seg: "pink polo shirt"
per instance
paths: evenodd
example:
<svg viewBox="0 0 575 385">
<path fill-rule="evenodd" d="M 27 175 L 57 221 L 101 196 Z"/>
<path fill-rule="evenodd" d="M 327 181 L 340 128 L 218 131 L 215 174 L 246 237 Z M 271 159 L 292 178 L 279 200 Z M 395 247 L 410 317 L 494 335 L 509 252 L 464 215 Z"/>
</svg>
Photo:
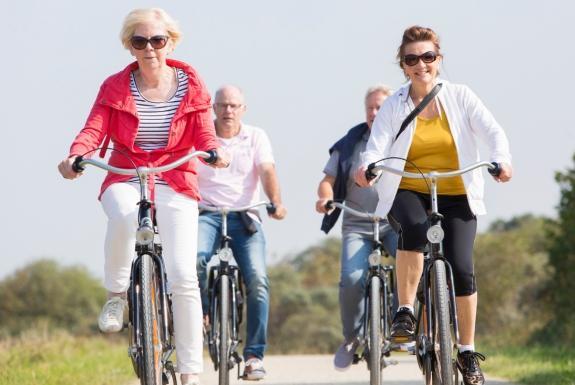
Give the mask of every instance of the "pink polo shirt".
<svg viewBox="0 0 575 385">
<path fill-rule="evenodd" d="M 201 162 L 197 162 L 198 167 L 197 172 L 201 201 L 204 204 L 223 207 L 239 207 L 256 203 L 261 200 L 258 166 L 264 163 L 274 163 L 271 145 L 268 137 L 262 129 L 242 123 L 240 131 L 236 136 L 228 139 L 217 137 L 218 144 L 231 156 L 231 162 L 229 168 L 214 168 L 207 166 Z"/>
</svg>

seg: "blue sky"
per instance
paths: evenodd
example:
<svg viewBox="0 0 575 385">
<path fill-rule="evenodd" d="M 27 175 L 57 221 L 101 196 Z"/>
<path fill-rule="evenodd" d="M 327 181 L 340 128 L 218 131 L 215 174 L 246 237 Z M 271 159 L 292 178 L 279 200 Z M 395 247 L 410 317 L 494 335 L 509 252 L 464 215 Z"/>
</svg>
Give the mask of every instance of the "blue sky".
<svg viewBox="0 0 575 385">
<path fill-rule="evenodd" d="M 124 16 L 135 7 L 161 6 L 180 22 L 185 38 L 172 57 L 185 61 L 197 68 L 212 92 L 222 84 L 233 83 L 244 89 L 248 106 L 245 122 L 267 130 L 273 145 L 284 198 L 289 214 L 284 222 L 265 221 L 271 260 L 296 253 L 325 237 L 319 230 L 320 216 L 313 211 L 317 188 L 329 146 L 352 126 L 363 120 L 363 94 L 371 84 L 383 82 L 397 89 L 405 80 L 394 59 L 404 28 L 416 24 L 433 27 L 441 37 L 444 57 L 442 75 L 451 82 L 466 83 L 476 92 L 506 130 L 514 157 L 515 179 L 509 184 L 486 183 L 488 215 L 480 218 L 480 229 L 485 229 L 492 220 L 530 212 L 553 217 L 558 199 L 558 188 L 553 178 L 555 171 L 571 166 L 575 143 L 572 120 L 574 79 L 572 68 L 575 58 L 571 35 L 574 6 L 568 1 L 401 1 L 224 1 L 220 2 L 172 1 L 117 1 L 81 2 L 57 0 L 9 2 L 3 6 L 2 35 L 6 37 L 0 67 L 3 74 L 0 104 L 4 137 L 1 159 L 6 170 L 0 195 L 4 216 L 2 231 L 4 241 L 0 277 L 39 257 L 52 257 L 65 264 L 85 264 L 95 275 L 102 276 L 105 217 L 96 198 L 103 174 L 90 169 L 82 179 L 72 182 L 61 179 L 55 166 L 67 153 L 70 142 L 83 125 L 101 82 L 109 75 L 120 70 L 132 60 L 117 38 Z"/>
</svg>

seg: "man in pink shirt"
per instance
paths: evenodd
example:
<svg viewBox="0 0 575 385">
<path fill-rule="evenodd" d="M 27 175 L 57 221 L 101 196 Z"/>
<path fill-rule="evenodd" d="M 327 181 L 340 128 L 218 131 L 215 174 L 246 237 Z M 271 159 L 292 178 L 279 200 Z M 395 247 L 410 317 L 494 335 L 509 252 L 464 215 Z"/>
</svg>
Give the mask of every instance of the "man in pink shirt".
<svg viewBox="0 0 575 385">
<path fill-rule="evenodd" d="M 269 215 L 276 220 L 284 219 L 287 210 L 283 207 L 270 141 L 262 129 L 244 124 L 240 121 L 247 108 L 241 90 L 234 86 L 225 86 L 216 91 L 214 104 L 216 133 L 219 144 L 232 158 L 229 168 L 214 169 L 199 163 L 198 170 L 198 180 L 202 204 L 220 207 L 241 207 L 260 202 L 260 182 L 267 197 L 276 207 L 275 213 Z M 267 278 L 265 240 L 258 212 L 249 212 L 249 217 L 254 221 L 250 232 L 240 213 L 228 213 L 228 233 L 232 239 L 231 246 L 233 253 L 244 279 L 247 291 L 247 331 L 246 342 L 243 354 L 246 364 L 243 379 L 252 380 L 261 380 L 265 375 L 262 361 L 265 352 L 269 305 L 269 283 Z M 208 311 L 206 266 L 219 245 L 219 239 L 221 232 L 221 217 L 219 213 L 201 212 L 199 222 L 199 233 L 197 266 L 202 298 L 204 315 Z"/>
</svg>

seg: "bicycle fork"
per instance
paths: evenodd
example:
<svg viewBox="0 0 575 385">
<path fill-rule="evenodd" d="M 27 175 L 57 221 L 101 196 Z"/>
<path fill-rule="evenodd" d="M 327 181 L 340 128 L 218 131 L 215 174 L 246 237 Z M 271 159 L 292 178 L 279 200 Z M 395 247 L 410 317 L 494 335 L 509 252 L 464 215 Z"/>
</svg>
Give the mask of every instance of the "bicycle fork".
<svg viewBox="0 0 575 385">
<path fill-rule="evenodd" d="M 128 299 L 129 321 L 131 323 L 130 344 L 128 353 L 132 360 L 136 373 L 139 374 L 138 366 L 141 361 L 143 347 L 140 339 L 141 333 L 141 289 L 140 284 L 141 280 L 140 271 L 142 256 L 147 254 L 151 257 L 155 268 L 157 272 L 159 296 L 160 301 L 159 304 L 160 314 L 162 318 L 161 328 L 162 358 L 161 356 L 162 366 L 169 371 L 172 376 L 175 376 L 175 369 L 169 360 L 175 348 L 172 343 L 170 337 L 173 332 L 173 327 L 170 315 L 171 301 L 168 296 L 167 292 L 165 267 L 162 258 L 157 254 L 139 248 L 138 255 L 132 264 L 130 286 L 128 290 Z"/>
<path fill-rule="evenodd" d="M 422 285 L 423 291 L 424 307 L 420 306 L 417 318 L 418 319 L 416 332 L 416 336 L 420 336 L 420 331 L 423 312 L 425 308 L 425 318 L 423 324 L 425 333 L 419 342 L 419 348 L 416 352 L 420 359 L 424 361 L 427 355 L 434 357 L 433 353 L 435 348 L 430 342 L 436 340 L 435 331 L 435 320 L 432 313 L 432 297 L 431 292 L 435 261 L 442 261 L 445 265 L 449 300 L 449 311 L 455 345 L 459 345 L 459 336 L 457 312 L 456 298 L 453 284 L 454 280 L 451 264 L 444 258 L 442 245 L 440 241 L 439 243 L 430 243 L 431 248 L 429 254 L 425 256 L 424 271 L 422 277 Z M 432 225 L 440 225 L 441 216 L 436 213 L 437 217 L 432 218 Z"/>
</svg>

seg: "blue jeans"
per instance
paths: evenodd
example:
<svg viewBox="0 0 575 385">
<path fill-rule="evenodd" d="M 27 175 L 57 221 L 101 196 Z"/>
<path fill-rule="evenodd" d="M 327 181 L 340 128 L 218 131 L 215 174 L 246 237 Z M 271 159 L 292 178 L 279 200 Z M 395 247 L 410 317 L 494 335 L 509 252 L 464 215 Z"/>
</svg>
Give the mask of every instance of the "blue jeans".
<svg viewBox="0 0 575 385">
<path fill-rule="evenodd" d="M 245 359 L 252 356 L 262 359 L 265 353 L 269 308 L 269 283 L 266 270 L 266 263 L 265 240 L 261 224 L 253 221 L 258 231 L 251 236 L 248 232 L 238 213 L 230 213 L 227 220 L 228 226 L 228 234 L 232 239 L 230 245 L 239 268 L 243 276 L 246 288 L 247 316 L 247 339 L 243 354 Z M 203 212 L 199 218 L 197 270 L 202 298 L 202 304 L 204 313 L 208 312 L 209 305 L 208 301 L 207 272 L 206 266 L 220 245 L 222 219 L 220 213 L 209 213 Z"/>
<path fill-rule="evenodd" d="M 364 313 L 364 299 L 366 287 L 367 274 L 369 267 L 368 257 L 373 249 L 373 235 L 350 232 L 343 234 L 342 241 L 341 266 L 339 292 L 340 311 L 344 338 L 348 341 L 358 336 L 361 332 Z M 390 227 L 382 236 L 382 241 L 385 249 L 390 255 L 395 256 L 398 236 Z M 394 310 L 398 305 L 394 304 Z M 394 302 L 397 302 L 396 295 Z"/>
</svg>

